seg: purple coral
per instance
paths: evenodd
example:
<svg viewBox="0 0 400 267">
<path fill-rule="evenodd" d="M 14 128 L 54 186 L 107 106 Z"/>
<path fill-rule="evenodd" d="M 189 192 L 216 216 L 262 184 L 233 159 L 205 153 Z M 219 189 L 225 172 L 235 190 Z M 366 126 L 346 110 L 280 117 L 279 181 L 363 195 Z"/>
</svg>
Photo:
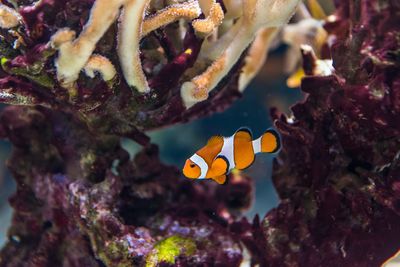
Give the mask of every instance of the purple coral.
<svg viewBox="0 0 400 267">
<path fill-rule="evenodd" d="M 84 26 L 95 1 L 62 1 L 52 0 L 32 5 L 32 1 L 1 1 L 10 8 L 18 4 L 21 25 L 0 30 L 1 44 L 0 96 L 2 101 L 17 105 L 7 107 L 0 117 L 0 137 L 9 139 L 15 148 L 8 165 L 17 182 L 17 193 L 9 200 L 15 211 L 8 242 L 0 254 L 0 266 L 185 266 L 238 266 L 243 262 L 263 266 L 375 266 L 382 263 L 399 250 L 400 164 L 399 151 L 400 143 L 399 16 L 400 5 L 394 0 L 336 1 L 337 13 L 325 23 L 335 72 L 328 76 L 313 75 L 314 57 L 304 54 L 305 73 L 310 74 L 302 81 L 302 89 L 307 95 L 306 100 L 293 106 L 293 120 L 273 109 L 272 115 L 282 136 L 283 149 L 274 164 L 273 179 L 281 200 L 280 205 L 260 220 L 258 215 L 251 224 L 240 217 L 251 201 L 253 191 L 251 179 L 241 175 L 231 175 L 229 183 L 223 187 L 210 183 L 196 183 L 183 179 L 178 169 L 160 163 L 157 147 L 151 144 L 143 131 L 179 122 L 183 122 L 222 110 L 240 95 L 238 84 L 245 51 L 235 55 L 236 60 L 205 100 L 189 108 L 182 100 L 179 88 L 191 76 L 190 69 L 198 64 L 206 25 L 217 27 L 219 10 L 215 4 L 215 15 L 197 18 L 204 29 L 200 30 L 187 22 L 180 44 L 170 37 L 178 32 L 176 23 L 157 30 L 140 43 L 143 49 L 140 60 L 149 86 L 159 88 L 144 95 L 129 86 L 118 63 L 115 38 L 118 27 L 114 21 L 95 48 L 95 53 L 104 56 L 100 61 L 115 68 L 115 77 L 108 79 L 102 69 L 97 69 L 95 77 L 81 73 L 72 81 L 60 76 L 54 64 L 61 42 L 47 43 L 62 26 L 79 33 Z M 129 137 L 145 146 L 132 160 L 120 144 L 121 136 Z M 156 47 L 164 51 L 161 59 L 153 54 Z"/>
</svg>

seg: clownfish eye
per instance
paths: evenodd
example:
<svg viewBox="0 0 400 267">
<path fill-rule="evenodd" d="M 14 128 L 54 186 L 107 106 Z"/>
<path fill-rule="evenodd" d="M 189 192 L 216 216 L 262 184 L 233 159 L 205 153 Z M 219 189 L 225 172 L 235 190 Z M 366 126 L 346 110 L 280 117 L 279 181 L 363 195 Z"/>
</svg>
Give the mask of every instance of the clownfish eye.
<svg viewBox="0 0 400 267">
<path fill-rule="evenodd" d="M 190 164 L 190 167 L 193 168 L 197 165 L 194 164 Z"/>
</svg>

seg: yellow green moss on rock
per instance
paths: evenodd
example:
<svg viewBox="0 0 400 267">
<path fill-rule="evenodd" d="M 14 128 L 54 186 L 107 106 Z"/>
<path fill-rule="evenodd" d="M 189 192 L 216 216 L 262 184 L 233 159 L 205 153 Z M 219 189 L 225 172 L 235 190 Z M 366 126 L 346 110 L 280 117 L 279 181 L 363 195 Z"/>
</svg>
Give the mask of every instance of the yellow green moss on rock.
<svg viewBox="0 0 400 267">
<path fill-rule="evenodd" d="M 165 262 L 170 264 L 174 264 L 177 256 L 184 254 L 187 256 L 193 255 L 196 249 L 196 244 L 192 239 L 179 236 L 171 236 L 158 242 L 153 249 L 148 255 L 146 259 L 146 267 L 153 267 L 157 266 L 161 262 Z"/>
<path fill-rule="evenodd" d="M 3 57 L 0 61 L 2 67 L 4 71 L 10 74 L 11 74 L 24 77 L 44 87 L 51 88 L 55 87 L 54 86 L 54 82 L 47 73 L 43 71 L 44 66 L 44 62 L 36 62 L 30 66 L 26 67 L 15 67 L 11 68 L 6 65 L 6 63 L 10 60 L 8 59 Z"/>
</svg>

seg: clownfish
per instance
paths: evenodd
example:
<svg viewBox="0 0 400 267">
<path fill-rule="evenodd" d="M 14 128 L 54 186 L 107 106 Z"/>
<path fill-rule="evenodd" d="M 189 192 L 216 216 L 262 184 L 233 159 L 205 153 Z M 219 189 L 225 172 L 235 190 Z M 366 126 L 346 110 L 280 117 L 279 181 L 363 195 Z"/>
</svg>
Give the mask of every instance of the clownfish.
<svg viewBox="0 0 400 267">
<path fill-rule="evenodd" d="M 231 137 L 212 136 L 204 147 L 197 151 L 194 155 L 187 159 L 183 168 L 183 173 L 187 178 L 194 179 L 212 179 L 220 184 L 224 184 L 228 175 L 232 169 L 242 170 L 252 165 L 255 159 L 255 154 L 260 153 L 276 153 L 280 148 L 280 141 L 278 133 L 272 129 L 267 130 L 262 136 L 257 139 L 253 140 L 251 131 L 247 128 L 240 128 Z"/>
</svg>

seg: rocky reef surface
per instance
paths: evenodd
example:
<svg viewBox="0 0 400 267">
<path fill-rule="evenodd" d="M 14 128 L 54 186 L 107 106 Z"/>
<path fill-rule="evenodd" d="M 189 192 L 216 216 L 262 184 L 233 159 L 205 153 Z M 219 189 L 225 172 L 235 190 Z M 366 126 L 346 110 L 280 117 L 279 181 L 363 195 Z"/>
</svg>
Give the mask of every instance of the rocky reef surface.
<svg viewBox="0 0 400 267">
<path fill-rule="evenodd" d="M 306 95 L 304 102 L 295 104 L 289 117 L 274 109 L 270 112 L 281 135 L 283 148 L 274 163 L 273 179 L 281 201 L 278 207 L 251 222 L 240 218 L 252 201 L 253 187 L 251 178 L 234 173 L 223 187 L 211 182 L 195 183 L 183 178 L 179 170 L 160 162 L 157 147 L 151 143 L 143 131 L 190 120 L 222 110 L 241 95 L 238 82 L 246 51 L 206 99 L 189 108 L 182 101 L 179 89 L 183 77 L 191 77 L 190 70 L 195 64 L 202 39 L 192 26 L 185 25 L 183 42 L 177 45 L 182 52 L 175 52 L 166 32 L 177 33 L 178 25 L 172 24 L 156 32 L 142 43 L 142 63 L 149 85 L 158 89 L 152 93 L 142 94 L 131 89 L 120 74 L 105 82 L 105 75 L 86 76 L 81 73 L 73 85 L 67 88 L 59 78 L 54 62 L 57 51 L 47 43 L 58 29 L 66 26 L 77 31 L 84 26 L 94 1 L 67 1 L 43 0 L 35 4 L 28 0 L 1 2 L 12 19 L 1 21 L 1 41 L 0 100 L 11 105 L 4 109 L 0 117 L 0 137 L 13 143 L 13 152 L 7 164 L 17 183 L 17 192 L 10 200 L 14 213 L 8 241 L 0 253 L 0 266 L 239 266 L 243 264 L 265 266 L 379 266 L 400 249 L 400 82 L 400 4 L 395 0 L 337 0 L 337 12 L 327 19 L 324 26 L 329 35 L 319 60 L 308 50 L 303 50 L 303 67 L 307 76 L 302 80 L 301 89 Z M 106 56 L 115 65 L 117 75 L 123 72 L 117 65 L 115 37 L 118 28 L 115 22 L 96 46 L 96 52 Z M 143 150 L 133 158 L 120 146 L 121 137 L 128 137 L 143 145 Z M 333 72 L 323 76 L 314 70 L 322 59 L 333 59 Z M 165 64 L 156 67 L 159 57 L 152 48 L 160 46 L 166 55 Z M 17 17 L 24 22 L 21 26 L 14 26 L 11 9 L 20 6 Z M 4 28 L 7 22 L 15 27 Z"/>
<path fill-rule="evenodd" d="M 283 149 L 274 165 L 273 180 L 281 199 L 279 207 L 267 214 L 262 223 L 266 245 L 265 249 L 266 263 L 275 266 L 378 266 L 399 250 L 400 222 L 400 123 L 400 80 L 399 76 L 400 20 L 400 4 L 396 1 L 338 1 L 336 19 L 324 25 L 332 37 L 331 53 L 335 70 L 334 75 L 325 77 L 309 76 L 303 79 L 301 88 L 307 95 L 305 101 L 292 106 L 293 115 L 291 119 L 277 111 L 272 111 L 277 127 L 282 135 Z M 311 72 L 312 64 L 305 57 L 305 72 Z"/>
</svg>

